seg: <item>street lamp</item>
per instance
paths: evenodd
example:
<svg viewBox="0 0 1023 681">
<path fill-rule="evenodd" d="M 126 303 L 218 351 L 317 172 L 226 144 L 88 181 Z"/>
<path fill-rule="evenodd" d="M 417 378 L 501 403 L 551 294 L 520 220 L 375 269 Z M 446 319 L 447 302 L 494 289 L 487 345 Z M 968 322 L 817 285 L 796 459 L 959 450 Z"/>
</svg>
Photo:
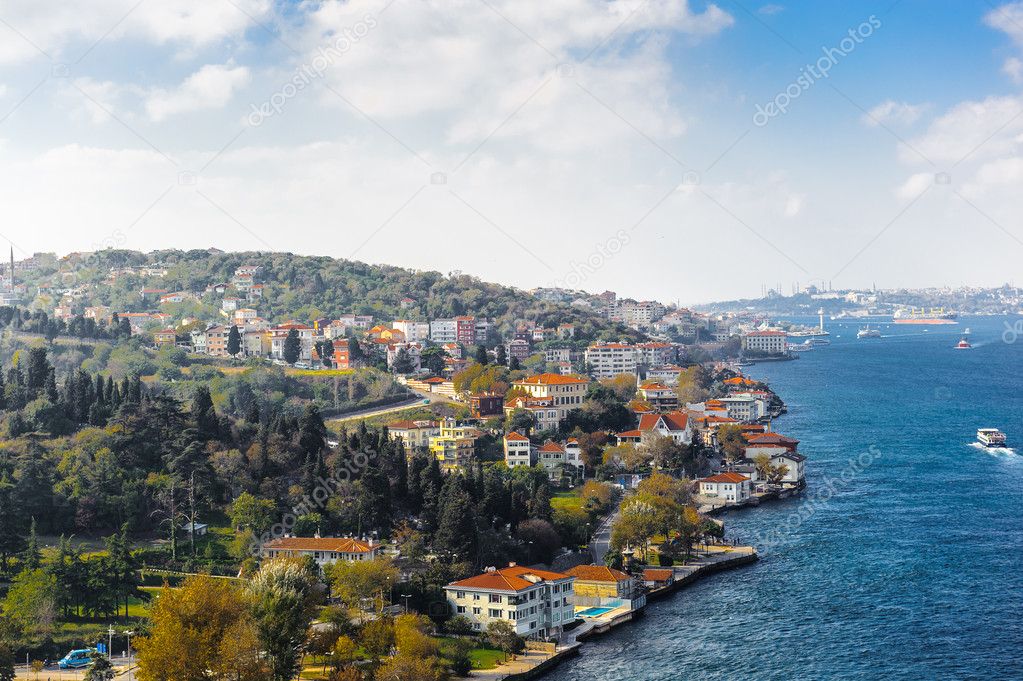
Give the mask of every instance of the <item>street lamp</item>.
<svg viewBox="0 0 1023 681">
<path fill-rule="evenodd" d="M 404 600 L 405 605 L 404 606 L 404 610 L 405 614 L 408 614 L 409 610 L 408 605 L 408 600 L 411 596 L 411 594 L 401 594 L 401 596 Z"/>
<path fill-rule="evenodd" d="M 132 630 L 126 630 L 123 632 L 127 637 L 127 650 L 128 656 L 127 677 L 128 681 L 131 681 L 132 675 L 132 659 L 131 640 L 131 636 L 136 633 Z"/>
</svg>

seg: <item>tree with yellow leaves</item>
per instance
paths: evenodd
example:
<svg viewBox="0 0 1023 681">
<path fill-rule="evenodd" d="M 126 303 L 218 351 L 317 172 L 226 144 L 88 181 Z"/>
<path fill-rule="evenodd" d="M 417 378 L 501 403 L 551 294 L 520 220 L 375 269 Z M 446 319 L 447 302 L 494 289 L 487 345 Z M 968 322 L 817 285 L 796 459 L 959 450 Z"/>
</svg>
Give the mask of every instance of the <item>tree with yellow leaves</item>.
<svg viewBox="0 0 1023 681">
<path fill-rule="evenodd" d="M 243 590 L 228 580 L 199 575 L 187 578 L 180 589 L 165 588 L 156 599 L 151 612 L 151 626 L 148 636 L 137 639 L 138 655 L 137 678 L 141 681 L 207 681 L 211 679 L 239 681 L 258 681 L 267 678 L 267 670 L 262 663 L 257 631 L 249 610 L 249 602 Z"/>
</svg>

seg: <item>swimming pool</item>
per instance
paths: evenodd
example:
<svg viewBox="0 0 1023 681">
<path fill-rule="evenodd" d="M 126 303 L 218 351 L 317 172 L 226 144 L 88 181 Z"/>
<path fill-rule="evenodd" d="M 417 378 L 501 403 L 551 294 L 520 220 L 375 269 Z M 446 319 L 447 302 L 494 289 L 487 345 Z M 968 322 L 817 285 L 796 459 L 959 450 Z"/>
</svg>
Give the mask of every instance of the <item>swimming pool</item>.
<svg viewBox="0 0 1023 681">
<path fill-rule="evenodd" d="M 576 613 L 576 617 L 597 617 L 613 610 L 613 607 L 590 607 Z"/>
</svg>

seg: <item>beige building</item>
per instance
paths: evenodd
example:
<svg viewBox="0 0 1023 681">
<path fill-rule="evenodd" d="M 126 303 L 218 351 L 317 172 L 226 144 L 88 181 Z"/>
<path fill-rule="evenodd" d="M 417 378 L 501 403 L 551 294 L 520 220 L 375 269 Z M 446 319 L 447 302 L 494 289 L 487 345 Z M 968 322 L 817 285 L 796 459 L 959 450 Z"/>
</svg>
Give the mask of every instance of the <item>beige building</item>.
<svg viewBox="0 0 1023 681">
<path fill-rule="evenodd" d="M 514 382 L 514 387 L 524 390 L 530 397 L 539 398 L 553 398 L 553 406 L 557 411 L 559 420 L 564 419 L 571 410 L 579 408 L 582 403 L 589 386 L 588 379 L 551 373 L 545 373 Z"/>
</svg>

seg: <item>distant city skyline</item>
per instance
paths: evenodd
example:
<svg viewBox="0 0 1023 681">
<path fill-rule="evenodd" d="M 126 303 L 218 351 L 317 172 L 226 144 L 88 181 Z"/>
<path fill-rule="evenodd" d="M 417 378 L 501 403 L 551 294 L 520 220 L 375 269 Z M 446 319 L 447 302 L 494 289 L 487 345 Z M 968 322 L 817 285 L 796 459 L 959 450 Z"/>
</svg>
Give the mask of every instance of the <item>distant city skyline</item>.
<svg viewBox="0 0 1023 681">
<path fill-rule="evenodd" d="M 687 304 L 760 296 L 763 286 L 832 282 L 834 288 L 996 286 L 1015 280 L 1023 254 L 1020 188 L 1023 167 L 1023 2 L 746 3 L 673 0 L 553 0 L 540 6 L 496 0 L 356 0 L 310 4 L 261 0 L 143 2 L 106 0 L 57 8 L 25 0 L 6 0 L 0 8 L 0 237 L 11 241 L 18 259 L 37 251 L 186 248 L 289 251 L 448 273 L 454 270 L 525 289 L 558 286 Z"/>
</svg>

